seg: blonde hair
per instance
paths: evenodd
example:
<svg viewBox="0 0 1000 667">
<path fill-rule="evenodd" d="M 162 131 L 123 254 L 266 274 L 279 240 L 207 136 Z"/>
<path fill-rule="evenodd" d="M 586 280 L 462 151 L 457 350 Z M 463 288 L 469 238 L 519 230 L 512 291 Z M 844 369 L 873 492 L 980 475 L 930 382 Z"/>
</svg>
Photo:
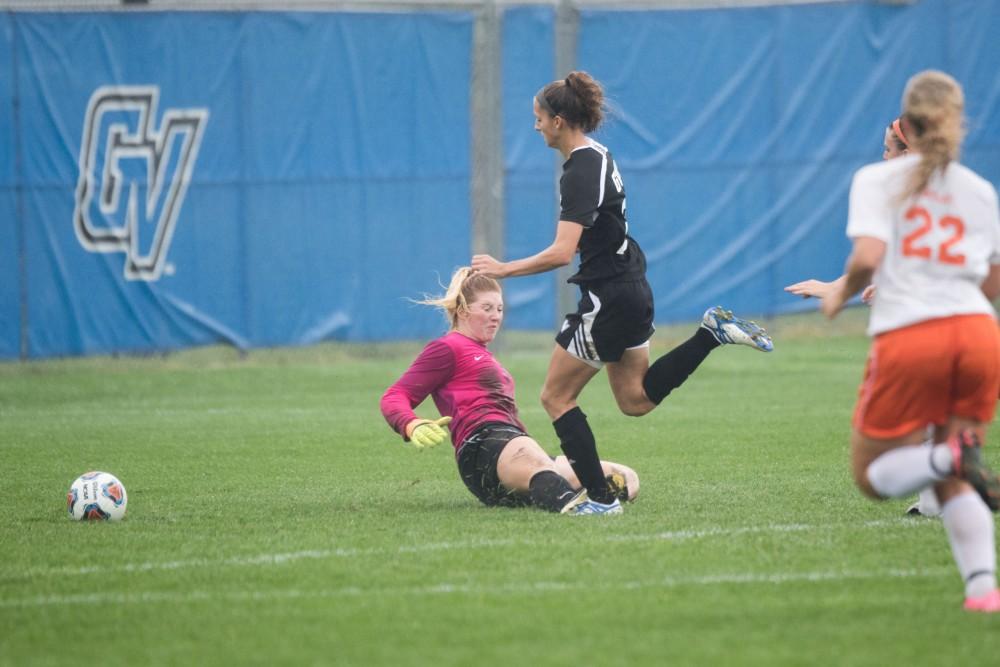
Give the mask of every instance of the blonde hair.
<svg viewBox="0 0 1000 667">
<path fill-rule="evenodd" d="M 416 302 L 422 304 L 440 308 L 448 321 L 452 330 L 457 328 L 459 312 L 468 312 L 468 306 L 476 301 L 479 294 L 486 292 L 494 292 L 503 293 L 500 284 L 494 279 L 478 273 L 473 273 L 471 267 L 460 267 L 454 272 L 444 295 L 436 297 L 427 296 L 422 300 Z"/>
<path fill-rule="evenodd" d="M 964 124 L 963 120 L 964 96 L 960 84 L 946 73 L 934 70 L 926 70 L 911 77 L 904 90 L 902 119 L 905 124 L 910 146 L 920 153 L 920 161 L 912 173 L 901 196 L 902 201 L 917 195 L 926 188 L 935 171 L 942 170 L 952 161 L 958 159 L 961 144 L 964 137 Z"/>
</svg>

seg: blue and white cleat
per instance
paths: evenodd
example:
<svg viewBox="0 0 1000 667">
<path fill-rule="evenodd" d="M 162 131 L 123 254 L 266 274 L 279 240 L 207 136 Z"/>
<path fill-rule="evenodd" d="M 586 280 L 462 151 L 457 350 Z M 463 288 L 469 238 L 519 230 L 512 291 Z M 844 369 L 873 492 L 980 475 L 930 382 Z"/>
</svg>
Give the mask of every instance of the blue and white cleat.
<svg viewBox="0 0 1000 667">
<path fill-rule="evenodd" d="M 583 504 L 589 502 L 588 495 L 586 489 L 581 489 L 564 505 L 560 511 L 560 514 L 575 514 L 578 507 Z"/>
<path fill-rule="evenodd" d="M 587 515 L 606 514 L 610 515 L 623 513 L 623 509 L 618 497 L 608 504 L 600 503 L 588 498 L 577 505 L 568 513 L 574 515 Z"/>
<path fill-rule="evenodd" d="M 582 489 L 561 509 L 560 514 L 573 515 L 608 514 L 623 514 L 623 509 L 620 500 L 616 497 L 612 502 L 607 504 L 598 502 L 590 499 L 587 493 L 586 489 Z"/>
<path fill-rule="evenodd" d="M 731 311 L 723 309 L 720 305 L 707 310 L 704 315 L 701 326 L 709 331 L 720 344 L 737 344 L 746 345 L 763 352 L 769 352 L 773 350 L 773 341 L 765 330 L 754 322 L 736 317 Z"/>
</svg>

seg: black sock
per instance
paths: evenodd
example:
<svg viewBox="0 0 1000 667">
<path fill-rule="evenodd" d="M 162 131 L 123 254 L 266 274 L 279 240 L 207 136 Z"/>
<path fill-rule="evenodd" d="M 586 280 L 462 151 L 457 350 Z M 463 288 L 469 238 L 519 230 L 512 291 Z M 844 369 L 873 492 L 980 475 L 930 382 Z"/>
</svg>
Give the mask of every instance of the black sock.
<svg viewBox="0 0 1000 667">
<path fill-rule="evenodd" d="M 581 484 L 586 488 L 591 499 L 603 503 L 609 503 L 614 500 L 614 496 L 609 489 L 601 466 L 596 447 L 596 442 L 583 411 L 577 405 L 554 421 L 553 425 L 560 440 L 561 449 L 567 457 Z"/>
<path fill-rule="evenodd" d="M 532 477 L 529 483 L 530 497 L 533 505 L 551 512 L 560 512 L 576 493 L 565 478 L 552 470 L 543 470 Z"/>
<path fill-rule="evenodd" d="M 682 385 L 689 376 L 704 360 L 712 350 L 720 345 L 711 332 L 704 328 L 700 327 L 693 336 L 658 359 L 651 365 L 643 379 L 643 387 L 649 400 L 658 404 L 674 389 Z"/>
</svg>

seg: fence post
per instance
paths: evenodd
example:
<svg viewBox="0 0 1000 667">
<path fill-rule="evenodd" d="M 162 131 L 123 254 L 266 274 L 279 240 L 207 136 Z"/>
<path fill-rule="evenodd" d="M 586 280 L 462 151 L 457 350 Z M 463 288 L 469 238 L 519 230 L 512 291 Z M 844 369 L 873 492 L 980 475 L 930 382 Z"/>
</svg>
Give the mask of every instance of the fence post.
<svg viewBox="0 0 1000 667">
<path fill-rule="evenodd" d="M 477 11 L 474 27 L 472 48 L 473 52 L 471 94 L 471 138 L 472 240 L 472 252 L 489 254 L 504 260 L 504 243 L 505 231 L 503 201 L 504 191 L 504 156 L 502 140 L 501 97 L 501 31 L 502 21 L 495 0 L 485 0 Z"/>
<path fill-rule="evenodd" d="M 576 68 L 579 27 L 579 13 L 574 0 L 559 0 L 556 8 L 555 23 L 555 79 L 565 78 L 568 73 Z M 554 274 L 556 296 L 554 317 L 556 327 L 561 326 L 565 314 L 574 311 L 577 297 L 573 286 L 565 281 L 574 271 L 572 263 L 558 269 Z M 562 158 L 557 154 L 555 176 L 556 193 L 558 192 L 559 182 L 562 172 Z"/>
<path fill-rule="evenodd" d="M 22 361 L 27 360 L 29 355 L 29 323 L 27 265 L 27 246 L 25 217 L 24 168 L 23 143 L 21 116 L 21 104 L 19 84 L 18 41 L 18 27 L 15 12 L 8 10 L 11 27 L 11 57 L 12 113 L 14 149 L 14 173 L 16 232 L 18 260 L 19 304 L 19 356 Z"/>
</svg>

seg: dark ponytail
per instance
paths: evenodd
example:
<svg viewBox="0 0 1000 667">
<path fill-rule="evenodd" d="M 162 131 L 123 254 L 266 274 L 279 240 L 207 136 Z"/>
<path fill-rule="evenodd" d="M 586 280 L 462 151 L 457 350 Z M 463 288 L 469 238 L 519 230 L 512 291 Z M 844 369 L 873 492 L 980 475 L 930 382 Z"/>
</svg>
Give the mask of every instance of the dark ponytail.
<svg viewBox="0 0 1000 667">
<path fill-rule="evenodd" d="M 585 133 L 593 132 L 602 124 L 604 117 L 604 94 L 601 85 L 585 71 L 574 71 L 569 73 L 565 79 L 552 82 L 541 89 L 535 97 L 540 107 L 553 116 L 560 116 L 572 127 L 581 129 Z"/>
</svg>

